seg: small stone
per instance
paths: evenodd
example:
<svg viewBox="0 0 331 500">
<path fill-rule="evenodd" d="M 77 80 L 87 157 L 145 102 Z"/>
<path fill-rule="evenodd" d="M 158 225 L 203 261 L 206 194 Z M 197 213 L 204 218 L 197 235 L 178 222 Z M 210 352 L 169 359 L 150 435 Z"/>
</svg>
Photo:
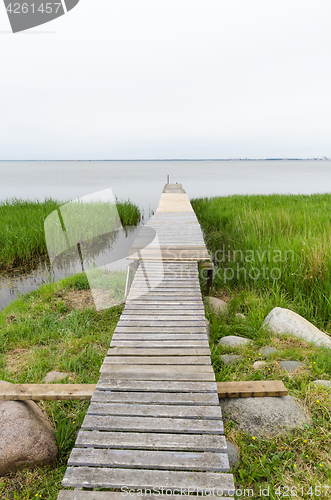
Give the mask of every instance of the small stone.
<svg viewBox="0 0 331 500">
<path fill-rule="evenodd" d="M 316 385 L 320 385 L 324 386 L 328 388 L 331 388 L 331 381 L 329 380 L 315 380 L 313 383 Z"/>
<path fill-rule="evenodd" d="M 218 298 L 209 296 L 208 298 L 207 296 L 207 301 L 210 306 L 214 311 L 217 314 L 228 315 L 228 304 L 222 300 Z"/>
<path fill-rule="evenodd" d="M 257 361 L 252 365 L 254 370 L 257 370 L 262 368 L 266 366 L 268 364 L 264 361 Z"/>
<path fill-rule="evenodd" d="M 242 359 L 242 357 L 238 355 L 221 355 L 220 357 L 223 363 L 228 366 L 232 364 L 234 362 L 240 359 Z"/>
<path fill-rule="evenodd" d="M 277 350 L 271 347 L 265 347 L 258 352 L 261 353 L 263 357 L 267 357 L 273 355 L 271 354 L 277 353 Z"/>
<path fill-rule="evenodd" d="M 246 320 L 246 316 L 244 314 L 240 313 L 236 313 L 235 317 L 239 320 Z"/>
<path fill-rule="evenodd" d="M 229 441 L 227 441 L 227 450 L 229 461 L 230 468 L 234 469 L 238 464 L 240 460 L 240 457 L 239 450 L 234 444 Z"/>
<path fill-rule="evenodd" d="M 278 363 L 282 370 L 286 370 L 288 373 L 292 373 L 296 371 L 302 365 L 300 362 L 294 361 L 280 361 Z"/>
<path fill-rule="evenodd" d="M 250 344 L 252 340 L 247 338 L 236 336 L 234 336 L 230 335 L 232 336 L 228 336 L 221 338 L 219 343 L 224 346 L 237 347 Z"/>
<path fill-rule="evenodd" d="M 210 340 L 210 332 L 211 332 L 210 328 L 210 324 L 208 319 L 206 317 L 205 321 L 206 327 L 206 332 L 209 342 Z"/>
<path fill-rule="evenodd" d="M 56 381 L 60 381 L 62 379 L 68 378 L 70 375 L 67 373 L 55 371 L 50 371 L 52 372 L 47 373 L 44 379 L 44 383 L 51 383 Z"/>
</svg>

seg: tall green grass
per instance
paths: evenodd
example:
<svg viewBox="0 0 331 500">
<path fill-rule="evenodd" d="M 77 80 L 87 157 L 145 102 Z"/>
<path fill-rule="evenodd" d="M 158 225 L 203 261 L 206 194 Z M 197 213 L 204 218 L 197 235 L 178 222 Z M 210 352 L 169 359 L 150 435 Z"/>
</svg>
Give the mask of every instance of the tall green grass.
<svg viewBox="0 0 331 500">
<path fill-rule="evenodd" d="M 196 199 L 191 202 L 204 231 L 206 242 L 216 265 L 215 286 L 248 288 L 259 290 L 268 289 L 279 289 L 293 302 L 298 312 L 321 327 L 331 328 L 331 195 L 277 195 L 233 196 L 221 198 Z"/>
<path fill-rule="evenodd" d="M 34 260 L 45 256 L 47 251 L 46 246 L 44 230 L 44 221 L 52 212 L 60 207 L 64 203 L 46 198 L 44 202 L 13 199 L 0 203 L 0 269 L 16 266 L 29 264 Z M 123 226 L 135 226 L 141 221 L 141 214 L 139 208 L 128 200 L 123 202 L 117 202 L 117 209 Z"/>
</svg>

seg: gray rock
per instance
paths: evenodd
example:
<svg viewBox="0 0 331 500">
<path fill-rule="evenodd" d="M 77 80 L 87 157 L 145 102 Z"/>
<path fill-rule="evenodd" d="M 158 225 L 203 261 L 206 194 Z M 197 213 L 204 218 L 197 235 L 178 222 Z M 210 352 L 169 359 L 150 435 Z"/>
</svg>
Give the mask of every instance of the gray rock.
<svg viewBox="0 0 331 500">
<path fill-rule="evenodd" d="M 246 345 L 252 342 L 251 339 L 246 338 L 237 336 L 230 335 L 232 336 L 228 336 L 221 338 L 219 343 L 224 346 L 237 347 L 244 345 Z"/>
<path fill-rule="evenodd" d="M 55 440 L 53 428 L 47 418 L 33 401 L 0 401 L 0 477 L 8 473 L 17 471 L 18 469 L 38 467 L 53 464 L 57 456 L 58 451 Z"/>
<path fill-rule="evenodd" d="M 210 340 L 210 332 L 211 332 L 210 328 L 210 324 L 208 319 L 206 317 L 205 321 L 206 327 L 206 332 L 209 342 Z"/>
<path fill-rule="evenodd" d="M 238 355 L 221 355 L 220 357 L 223 363 L 228 366 L 232 364 L 234 362 L 240 359 L 242 359 L 242 357 Z"/>
<path fill-rule="evenodd" d="M 224 422 L 232 420 L 235 424 L 236 428 L 244 431 L 253 436 L 264 438 L 274 437 L 280 434 L 284 434 L 296 428 L 303 428 L 305 424 L 310 423 L 310 418 L 304 408 L 291 396 L 285 396 L 281 397 L 267 397 L 245 398 L 227 398 L 219 400 L 222 411 Z"/>
<path fill-rule="evenodd" d="M 228 315 L 228 304 L 222 300 L 218 298 L 209 296 L 206 299 L 209 305 L 214 311 L 217 314 Z"/>
<path fill-rule="evenodd" d="M 292 373 L 296 371 L 302 365 L 300 362 L 294 361 L 280 361 L 278 363 L 282 370 L 286 370 L 288 373 Z"/>
<path fill-rule="evenodd" d="M 252 366 L 254 370 L 257 370 L 265 367 L 268 364 L 264 361 L 256 361 Z"/>
<path fill-rule="evenodd" d="M 240 313 L 236 313 L 235 316 L 238 320 L 242 320 L 242 321 L 246 320 L 246 316 L 244 314 Z"/>
<path fill-rule="evenodd" d="M 329 380 L 315 380 L 313 383 L 316 385 L 321 385 L 331 389 L 331 381 Z"/>
<path fill-rule="evenodd" d="M 232 468 L 234 469 L 238 464 L 240 460 L 240 455 L 239 450 L 234 444 L 229 441 L 227 441 L 227 449 L 229 461 L 230 468 Z"/>
<path fill-rule="evenodd" d="M 48 373 L 47 373 L 44 379 L 44 383 L 51 383 L 57 381 L 61 381 L 59 380 L 64 379 L 70 376 L 68 373 L 60 372 L 56 371 L 52 371 Z"/>
<path fill-rule="evenodd" d="M 262 355 L 263 357 L 267 357 L 273 355 L 271 354 L 277 353 L 277 350 L 271 347 L 265 347 L 259 351 Z"/>
<path fill-rule="evenodd" d="M 331 337 L 320 330 L 301 316 L 290 310 L 278 307 L 276 307 L 268 314 L 262 325 L 272 332 L 278 334 L 291 334 L 308 342 L 312 342 L 318 345 L 322 345 L 331 348 Z"/>
</svg>

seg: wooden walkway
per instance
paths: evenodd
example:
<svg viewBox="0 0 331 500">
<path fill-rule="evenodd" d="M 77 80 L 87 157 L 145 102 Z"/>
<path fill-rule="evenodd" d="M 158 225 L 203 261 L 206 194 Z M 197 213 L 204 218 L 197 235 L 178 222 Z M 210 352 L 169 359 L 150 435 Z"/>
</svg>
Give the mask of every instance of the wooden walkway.
<svg viewBox="0 0 331 500">
<path fill-rule="evenodd" d="M 178 499 L 188 490 L 194 495 L 214 489 L 214 496 L 225 496 L 234 494 L 234 482 L 229 470 L 227 451 L 214 373 L 211 365 L 209 345 L 206 333 L 205 318 L 198 276 L 198 258 L 193 258 L 193 252 L 200 251 L 201 260 L 208 258 L 201 231 L 188 199 L 180 185 L 167 185 L 156 213 L 148 223 L 157 233 L 162 249 L 162 259 L 156 259 L 157 247 L 153 245 L 145 251 L 147 257 L 140 261 L 124 310 L 113 335 L 111 345 L 100 371 L 100 378 L 68 463 L 68 467 L 62 483 L 64 487 L 75 487 L 74 491 L 61 491 L 57 500 L 120 500 L 130 490 L 167 491 L 166 495 L 155 495 L 155 499 L 169 498 Z M 143 238 L 135 242 L 131 255 L 143 254 Z M 168 254 L 168 243 L 175 247 L 176 259 L 163 258 Z M 101 492 L 94 489 L 121 490 L 118 492 Z M 180 255 L 185 250 L 186 259 Z M 188 239 L 193 245 L 189 248 Z"/>
</svg>

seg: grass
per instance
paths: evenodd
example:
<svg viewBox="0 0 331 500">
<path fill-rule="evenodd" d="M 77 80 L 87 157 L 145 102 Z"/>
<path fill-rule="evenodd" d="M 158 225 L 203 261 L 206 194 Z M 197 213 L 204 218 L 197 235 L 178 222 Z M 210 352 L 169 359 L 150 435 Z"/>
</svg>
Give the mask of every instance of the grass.
<svg viewBox="0 0 331 500">
<path fill-rule="evenodd" d="M 50 283 L 16 300 L 0 313 L 0 379 L 15 383 L 41 383 L 48 372 L 53 370 L 68 373 L 69 377 L 63 383 L 96 383 L 99 378 L 99 370 L 108 349 L 113 331 L 121 314 L 122 308 L 118 307 L 99 312 L 95 310 L 85 274 L 79 274 L 55 283 Z M 0 496 L 2 500 L 41 498 L 49 500 L 56 500 L 66 467 L 66 463 L 89 403 L 82 401 L 50 401 L 38 403 L 54 425 L 59 454 L 55 467 L 44 467 L 31 471 L 27 470 L 10 474 L 0 479 Z"/>
<path fill-rule="evenodd" d="M 241 431 L 230 419 L 225 426 L 226 437 L 239 447 L 241 459 L 234 473 L 238 493 L 237 498 L 254 494 L 254 498 L 266 498 L 277 499 L 289 496 L 300 498 L 331 498 L 331 391 L 311 383 L 318 379 L 331 379 L 331 358 L 329 349 L 314 346 L 291 336 L 277 337 L 262 328 L 263 320 L 273 307 L 284 307 L 295 311 L 314 323 L 317 327 L 330 332 L 331 328 L 330 300 L 331 236 L 330 215 L 331 195 L 293 196 L 276 196 L 234 196 L 225 198 L 201 199 L 193 200 L 192 204 L 204 231 L 207 245 L 217 265 L 211 294 L 226 301 L 229 307 L 229 316 L 217 315 L 207 307 L 206 314 L 210 322 L 212 359 L 217 381 L 252 380 L 282 380 L 292 396 L 296 398 L 311 416 L 311 422 L 306 428 L 265 440 Z M 230 348 L 219 345 L 219 340 L 226 335 L 238 335 L 251 339 L 252 343 L 239 348 Z M 253 362 L 261 360 L 260 350 L 266 346 L 274 347 L 277 352 L 265 360 L 267 365 L 257 370 L 253 370 Z M 300 361 L 302 365 L 293 375 L 280 370 L 278 362 L 282 360 Z M 280 269 L 281 279 L 263 278 L 262 266 Z M 221 360 L 222 354 L 240 354 L 240 360 L 227 367 Z M 254 267 L 261 272 L 259 279 L 252 279 L 248 272 Z M 241 322 L 235 315 L 240 312 L 247 318 Z M 237 263 L 247 271 L 237 273 Z M 274 260 L 276 255 L 281 255 L 282 260 Z"/>
<path fill-rule="evenodd" d="M 65 202 L 61 202 L 46 198 L 44 202 L 13 199 L 0 203 L 0 269 L 7 269 L 11 267 L 30 264 L 35 260 L 46 257 L 47 252 L 44 228 L 44 221 L 51 213 L 61 207 Z M 116 206 L 120 220 L 123 226 L 135 226 L 141 221 L 141 214 L 139 208 L 133 204 L 129 201 L 117 202 Z M 97 214 L 110 212 L 109 206 L 105 203 L 99 206 Z M 88 217 L 85 221 L 85 226 L 90 227 L 91 215 L 88 213 Z M 79 226 L 81 230 L 82 217 L 80 217 Z M 62 231 L 61 225 L 59 228 Z"/>
<path fill-rule="evenodd" d="M 219 198 L 193 200 L 192 205 L 204 230 L 206 242 L 216 264 L 215 286 L 220 288 L 225 286 L 256 290 L 273 289 L 280 290 L 293 305 L 296 311 L 321 328 L 331 327 L 331 215 L 331 194 L 309 195 L 234 196 Z"/>
</svg>

